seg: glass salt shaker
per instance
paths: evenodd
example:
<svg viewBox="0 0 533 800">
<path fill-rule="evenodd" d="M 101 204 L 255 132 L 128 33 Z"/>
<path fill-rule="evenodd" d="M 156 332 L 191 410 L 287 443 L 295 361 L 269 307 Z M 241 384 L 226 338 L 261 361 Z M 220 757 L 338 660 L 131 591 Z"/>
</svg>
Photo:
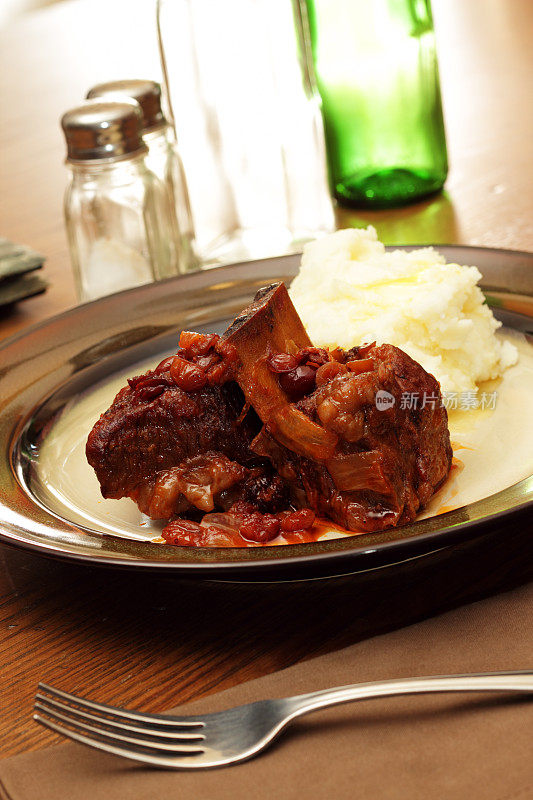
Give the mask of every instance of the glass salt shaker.
<svg viewBox="0 0 533 800">
<path fill-rule="evenodd" d="M 169 197 L 169 202 L 175 227 L 173 239 L 177 248 L 176 259 L 179 263 L 181 272 L 192 271 L 199 268 L 199 260 L 196 251 L 194 226 L 185 174 L 174 131 L 163 114 L 161 102 L 161 87 L 156 81 L 132 79 L 107 82 L 92 87 L 88 93 L 86 98 L 115 99 L 126 96 L 133 99 L 139 104 L 142 115 L 142 129 L 143 139 L 148 148 L 146 163 L 149 169 L 165 183 Z"/>
<path fill-rule="evenodd" d="M 170 247 L 172 233 L 166 193 L 163 185 L 147 167 L 145 159 L 148 149 L 141 136 L 141 114 L 135 102 L 90 101 L 65 113 L 61 121 L 67 144 L 67 165 L 71 173 L 71 180 L 65 195 L 65 220 L 78 297 L 83 302 L 177 274 Z"/>
</svg>

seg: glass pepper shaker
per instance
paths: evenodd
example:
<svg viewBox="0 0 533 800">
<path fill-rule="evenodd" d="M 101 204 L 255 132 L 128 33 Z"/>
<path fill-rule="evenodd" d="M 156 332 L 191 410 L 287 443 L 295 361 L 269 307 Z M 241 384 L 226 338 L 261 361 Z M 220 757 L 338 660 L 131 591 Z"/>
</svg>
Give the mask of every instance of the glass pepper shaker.
<svg viewBox="0 0 533 800">
<path fill-rule="evenodd" d="M 174 237 L 178 251 L 176 258 L 180 265 L 180 271 L 185 272 L 199 268 L 199 261 L 196 251 L 194 226 L 185 174 L 174 131 L 163 114 L 161 102 L 161 87 L 156 81 L 132 79 L 112 81 L 96 85 L 89 90 L 86 98 L 115 99 L 126 96 L 135 100 L 140 106 L 142 117 L 142 131 L 143 139 L 148 148 L 146 159 L 147 166 L 165 184 L 169 197 L 171 212 L 176 212 L 171 221 L 175 224 Z"/>
<path fill-rule="evenodd" d="M 64 203 L 65 220 L 78 297 L 83 302 L 128 288 L 175 275 L 177 271 L 170 247 L 172 233 L 166 193 L 163 184 L 146 166 L 147 147 L 141 137 L 141 114 L 135 102 L 90 101 L 65 113 L 61 121 L 67 144 L 67 163 L 71 176 Z"/>
</svg>

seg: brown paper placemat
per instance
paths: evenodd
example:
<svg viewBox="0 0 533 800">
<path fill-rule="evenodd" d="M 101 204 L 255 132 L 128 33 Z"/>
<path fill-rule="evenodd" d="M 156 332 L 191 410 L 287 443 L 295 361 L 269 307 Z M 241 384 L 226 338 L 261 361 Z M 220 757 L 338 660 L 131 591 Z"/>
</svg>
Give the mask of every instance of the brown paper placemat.
<svg viewBox="0 0 533 800">
<path fill-rule="evenodd" d="M 230 768 L 192 772 L 156 771 L 70 743 L 0 761 L 0 799 L 7 800 L 143 800 L 150 798 L 183 798 L 187 800 L 226 800 L 231 798 L 317 800 L 324 798 L 367 800 L 441 800 L 525 800 L 533 797 L 533 700 L 515 700 L 508 696 L 468 694 L 395 698 L 349 704 L 321 711 L 299 720 L 263 756 Z M 214 711 L 259 699 L 301 693 L 354 682 L 433 674 L 533 668 L 533 583 L 513 591 L 323 656 L 184 706 L 182 712 Z"/>
</svg>

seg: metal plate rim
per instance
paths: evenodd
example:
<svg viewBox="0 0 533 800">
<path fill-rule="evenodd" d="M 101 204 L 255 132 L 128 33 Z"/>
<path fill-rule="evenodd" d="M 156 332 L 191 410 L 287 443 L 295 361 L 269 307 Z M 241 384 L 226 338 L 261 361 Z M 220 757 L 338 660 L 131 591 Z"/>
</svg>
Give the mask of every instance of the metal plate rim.
<svg viewBox="0 0 533 800">
<path fill-rule="evenodd" d="M 32 541 L 2 529 L 3 520 L 0 515 L 0 541 L 52 557 L 103 566 L 180 572 L 184 575 L 204 576 L 209 579 L 216 575 L 251 573 L 263 574 L 267 570 L 284 571 L 299 569 L 312 569 L 318 565 L 328 566 L 335 562 L 360 561 L 383 561 L 382 567 L 399 559 L 389 560 L 390 552 L 403 561 L 407 554 L 419 551 L 422 556 L 430 549 L 455 543 L 473 530 L 481 535 L 483 530 L 507 517 L 511 520 L 533 509 L 533 486 L 529 477 L 517 484 L 492 496 L 493 501 L 502 495 L 508 495 L 512 489 L 515 502 L 523 490 L 527 499 L 509 508 L 501 509 L 477 519 L 465 519 L 452 523 L 462 511 L 487 502 L 483 500 L 475 504 L 438 516 L 439 524 L 436 529 L 422 534 L 366 546 L 356 546 L 360 536 L 333 541 L 352 542 L 352 547 L 333 547 L 321 552 L 295 552 L 310 545 L 269 547 L 265 558 L 216 561 L 155 561 L 148 559 L 126 558 L 106 552 L 79 552 L 71 545 L 63 546 L 62 542 Z M 149 292 L 162 284 L 154 284 L 148 287 L 141 287 L 77 307 L 37 324 L 4 342 L 0 348 L 0 353 L 5 353 L 40 332 L 71 318 L 75 319 L 113 302 L 119 297 L 126 303 L 129 297 Z M 297 254 L 229 265 L 169 280 L 165 284 L 185 286 L 191 282 L 208 285 L 228 275 L 251 268 L 260 272 L 261 266 L 294 264 L 298 258 Z M 533 271 L 533 254 L 522 251 L 454 245 L 434 245 L 449 257 L 456 253 L 471 253 L 472 263 L 476 263 L 476 255 L 524 259 L 530 263 Z M 8 450 L 10 459 L 16 432 L 12 426 Z M 424 245 L 407 245 L 387 249 L 411 250 Z M 414 522 L 408 529 L 416 528 L 421 522 Z M 361 569 L 368 568 L 361 563 Z"/>
</svg>

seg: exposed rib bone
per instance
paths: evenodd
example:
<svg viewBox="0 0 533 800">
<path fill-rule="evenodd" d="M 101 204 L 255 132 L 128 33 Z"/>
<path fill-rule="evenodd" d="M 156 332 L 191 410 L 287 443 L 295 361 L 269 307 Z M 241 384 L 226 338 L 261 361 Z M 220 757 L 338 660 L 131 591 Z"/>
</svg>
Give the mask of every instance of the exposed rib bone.
<svg viewBox="0 0 533 800">
<path fill-rule="evenodd" d="M 252 302 L 234 321 L 222 337 L 235 347 L 241 360 L 236 372 L 236 377 L 247 399 L 274 437 L 295 452 L 317 461 L 326 461 L 333 455 L 338 439 L 336 435 L 315 423 L 293 405 L 267 364 L 267 358 L 274 353 L 293 353 L 312 344 L 283 283 L 277 283 L 259 290 Z"/>
</svg>

